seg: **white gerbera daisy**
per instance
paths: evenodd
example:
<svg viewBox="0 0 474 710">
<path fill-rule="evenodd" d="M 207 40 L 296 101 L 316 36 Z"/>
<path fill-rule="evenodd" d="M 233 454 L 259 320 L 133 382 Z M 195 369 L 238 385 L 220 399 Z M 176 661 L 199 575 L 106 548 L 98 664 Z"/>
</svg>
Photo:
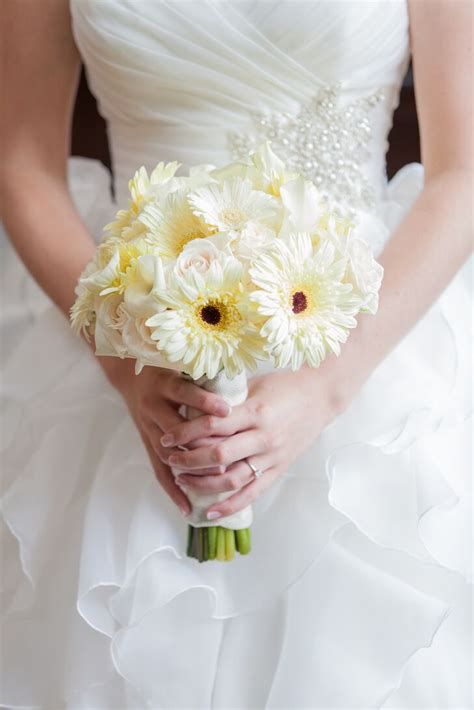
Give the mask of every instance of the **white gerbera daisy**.
<svg viewBox="0 0 474 710">
<path fill-rule="evenodd" d="M 274 197 L 254 189 L 250 180 L 234 177 L 217 184 L 212 184 L 196 189 L 189 194 L 188 199 L 196 215 L 200 217 L 209 225 L 220 231 L 240 231 L 245 228 L 250 221 L 266 222 L 276 215 L 278 208 L 278 203 Z"/>
<path fill-rule="evenodd" d="M 78 334 L 83 333 L 87 341 L 90 341 L 90 336 L 92 332 L 95 320 L 94 305 L 95 294 L 84 288 L 77 295 L 76 299 L 70 310 L 70 318 L 72 329 Z"/>
<path fill-rule="evenodd" d="M 104 227 L 104 231 L 114 236 L 128 241 L 140 236 L 146 229 L 137 219 L 146 204 L 153 199 L 158 188 L 171 180 L 179 166 L 177 162 L 167 163 L 160 162 L 149 176 L 147 171 L 143 165 L 129 182 L 130 199 L 128 210 L 119 210 L 116 215 L 115 220 Z"/>
<path fill-rule="evenodd" d="M 213 261 L 204 276 L 192 267 L 182 275 L 174 274 L 168 291 L 162 294 L 161 301 L 168 309 L 149 318 L 145 324 L 153 329 L 152 338 L 158 342 L 158 347 L 166 356 L 169 362 L 176 363 L 195 380 L 204 375 L 211 379 L 223 369 L 229 378 L 247 369 L 253 371 L 256 367 L 256 360 L 264 357 L 263 341 L 254 322 L 255 314 L 242 287 L 243 269 L 240 263 L 232 257 L 223 257 Z"/>
<path fill-rule="evenodd" d="M 94 262 L 94 269 L 88 270 L 80 277 L 79 284 L 95 294 L 103 296 L 113 292 L 123 293 L 128 284 L 128 280 L 127 276 L 130 269 L 139 257 L 152 251 L 152 249 L 147 243 L 142 240 L 134 242 L 114 242 L 111 246 L 111 253 L 103 252 L 97 252 L 103 257 L 98 264 Z"/>
<path fill-rule="evenodd" d="M 266 319 L 260 332 L 267 342 L 266 350 L 273 356 L 278 367 L 290 365 L 295 371 L 306 362 L 313 367 L 318 367 L 330 349 L 339 355 L 341 343 L 346 341 L 350 329 L 356 326 L 355 314 L 359 311 L 360 301 L 352 293 L 352 285 L 344 282 L 346 259 L 339 258 L 333 244 L 327 241 L 317 248 L 313 247 L 310 236 L 305 233 L 290 235 L 287 241 L 277 240 L 269 250 L 258 258 L 250 270 L 251 279 L 258 288 L 249 297 L 256 303 L 259 314 Z"/>
<path fill-rule="evenodd" d="M 70 319 L 73 330 L 78 334 L 83 333 L 87 341 L 90 341 L 90 335 L 92 334 L 95 322 L 95 314 L 94 307 L 96 294 L 96 290 L 90 287 L 85 281 L 89 276 L 97 271 L 99 267 L 96 256 L 86 267 L 82 273 L 78 282 L 75 288 L 76 299 L 70 310 Z"/>
<path fill-rule="evenodd" d="M 147 229 L 146 241 L 156 247 L 161 257 L 167 259 L 176 259 L 181 253 L 186 244 L 192 240 L 209 236 L 211 230 L 200 218 L 193 213 L 187 199 L 187 190 L 178 190 L 168 195 L 161 208 L 153 203 L 149 204 L 138 219 Z"/>
</svg>

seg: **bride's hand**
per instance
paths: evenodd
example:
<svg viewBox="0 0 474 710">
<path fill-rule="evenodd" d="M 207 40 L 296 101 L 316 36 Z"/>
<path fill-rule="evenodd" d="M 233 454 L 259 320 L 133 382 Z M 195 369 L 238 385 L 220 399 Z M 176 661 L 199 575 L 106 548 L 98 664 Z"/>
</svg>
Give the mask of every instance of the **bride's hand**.
<svg viewBox="0 0 474 710">
<path fill-rule="evenodd" d="M 101 364 L 114 387 L 120 392 L 126 403 L 146 448 L 157 479 L 163 488 L 185 515 L 189 514 L 191 507 L 185 494 L 176 484 L 175 479 L 168 465 L 170 455 L 178 453 L 179 449 L 163 447 L 160 441 L 163 435 L 184 421 L 179 412 L 180 405 L 188 405 L 217 418 L 225 418 L 231 409 L 227 403 L 216 395 L 208 392 L 190 382 L 185 380 L 175 371 L 154 367 L 145 367 L 139 375 L 135 375 L 133 361 L 101 358 Z M 204 469 L 205 473 L 211 474 L 223 469 L 215 464 Z"/>
<path fill-rule="evenodd" d="M 175 448 L 169 458 L 170 464 L 186 470 L 177 478 L 182 484 L 202 493 L 238 491 L 222 502 L 211 506 L 208 511 L 209 519 L 230 515 L 248 505 L 294 462 L 297 458 L 318 436 L 327 425 L 344 407 L 342 402 L 331 389 L 321 372 L 305 369 L 298 372 L 282 371 L 256 377 L 249 382 L 249 397 L 244 404 L 234 408 L 228 417 L 219 419 L 211 415 L 203 416 L 191 421 L 182 422 L 171 428 L 161 439 L 162 446 Z M 203 467 L 226 465 L 226 471 L 218 475 L 208 475 Z M 194 441 L 204 439 L 206 444 L 189 451 L 175 450 L 178 445 L 192 446 Z M 250 460 L 253 466 L 264 472 L 257 480 L 245 459 Z M 209 436 L 228 437 L 215 445 L 209 444 Z"/>
</svg>

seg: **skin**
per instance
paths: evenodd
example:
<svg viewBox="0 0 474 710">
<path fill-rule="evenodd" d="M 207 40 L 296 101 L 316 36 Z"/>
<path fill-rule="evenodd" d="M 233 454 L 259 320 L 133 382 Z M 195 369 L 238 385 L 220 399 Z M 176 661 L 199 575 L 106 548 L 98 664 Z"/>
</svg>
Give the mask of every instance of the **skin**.
<svg viewBox="0 0 474 710">
<path fill-rule="evenodd" d="M 210 508 L 212 518 L 230 514 L 251 503 L 314 442 L 327 425 L 346 408 L 374 369 L 417 322 L 453 278 L 470 253 L 472 241 L 472 101 L 471 48 L 472 4 L 467 0 L 413 0 L 409 4 L 414 73 L 425 178 L 424 190 L 389 242 L 381 258 L 385 273 L 377 316 L 360 316 L 358 328 L 352 333 L 339 358 L 329 357 L 317 371 L 304 368 L 296 373 L 282 371 L 251 379 L 248 400 L 231 412 L 222 400 L 179 378 L 174 372 L 146 367 L 137 378 L 130 361 L 98 358 L 105 374 L 122 395 L 141 434 L 158 481 L 184 514 L 190 510 L 185 486 L 205 491 L 235 491 L 227 500 Z M 14 246 L 36 280 L 66 315 L 74 299 L 74 287 L 81 271 L 91 257 L 95 246 L 71 201 L 66 184 L 66 165 L 69 149 L 70 127 L 80 61 L 74 44 L 67 0 L 3 0 L 0 32 L 4 96 L 1 127 L 0 210 Z M 202 410 L 203 416 L 191 422 L 184 421 L 177 410 L 183 402 Z M 245 458 L 265 473 L 255 480 Z M 168 465 L 172 464 L 182 469 L 177 485 Z"/>
</svg>

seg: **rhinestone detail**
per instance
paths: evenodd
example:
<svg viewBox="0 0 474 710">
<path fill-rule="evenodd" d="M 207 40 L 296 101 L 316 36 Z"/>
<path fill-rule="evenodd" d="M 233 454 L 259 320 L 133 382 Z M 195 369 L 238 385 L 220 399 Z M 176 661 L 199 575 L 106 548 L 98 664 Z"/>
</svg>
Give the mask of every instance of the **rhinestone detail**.
<svg viewBox="0 0 474 710">
<path fill-rule="evenodd" d="M 277 112 L 252 112 L 253 130 L 249 133 L 228 132 L 229 147 L 235 160 L 244 159 L 263 142 L 270 141 L 273 150 L 285 163 L 288 169 L 302 174 L 314 182 L 329 202 L 339 203 L 351 209 L 363 208 L 372 212 L 375 208 L 374 190 L 361 167 L 370 156 L 370 145 L 372 134 L 370 115 L 373 109 L 385 97 L 382 90 L 344 105 L 340 101 L 342 91 L 338 85 L 322 89 L 306 103 L 302 104 L 297 114 Z"/>
</svg>

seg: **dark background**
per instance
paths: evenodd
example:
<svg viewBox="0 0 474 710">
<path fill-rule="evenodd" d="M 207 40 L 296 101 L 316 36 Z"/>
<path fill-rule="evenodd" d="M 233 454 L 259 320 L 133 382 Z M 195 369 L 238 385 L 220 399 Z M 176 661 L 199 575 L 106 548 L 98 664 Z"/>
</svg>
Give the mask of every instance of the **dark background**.
<svg viewBox="0 0 474 710">
<path fill-rule="evenodd" d="M 82 72 L 75 106 L 72 137 L 72 154 L 99 159 L 110 169 L 110 158 L 106 133 L 105 123 L 98 113 L 95 100 L 89 90 L 84 72 Z M 418 127 L 411 71 L 407 75 L 404 82 L 400 98 L 400 104 L 394 116 L 393 128 L 389 137 L 390 147 L 387 159 L 387 169 L 389 178 L 399 169 L 407 163 L 420 160 Z"/>
</svg>

